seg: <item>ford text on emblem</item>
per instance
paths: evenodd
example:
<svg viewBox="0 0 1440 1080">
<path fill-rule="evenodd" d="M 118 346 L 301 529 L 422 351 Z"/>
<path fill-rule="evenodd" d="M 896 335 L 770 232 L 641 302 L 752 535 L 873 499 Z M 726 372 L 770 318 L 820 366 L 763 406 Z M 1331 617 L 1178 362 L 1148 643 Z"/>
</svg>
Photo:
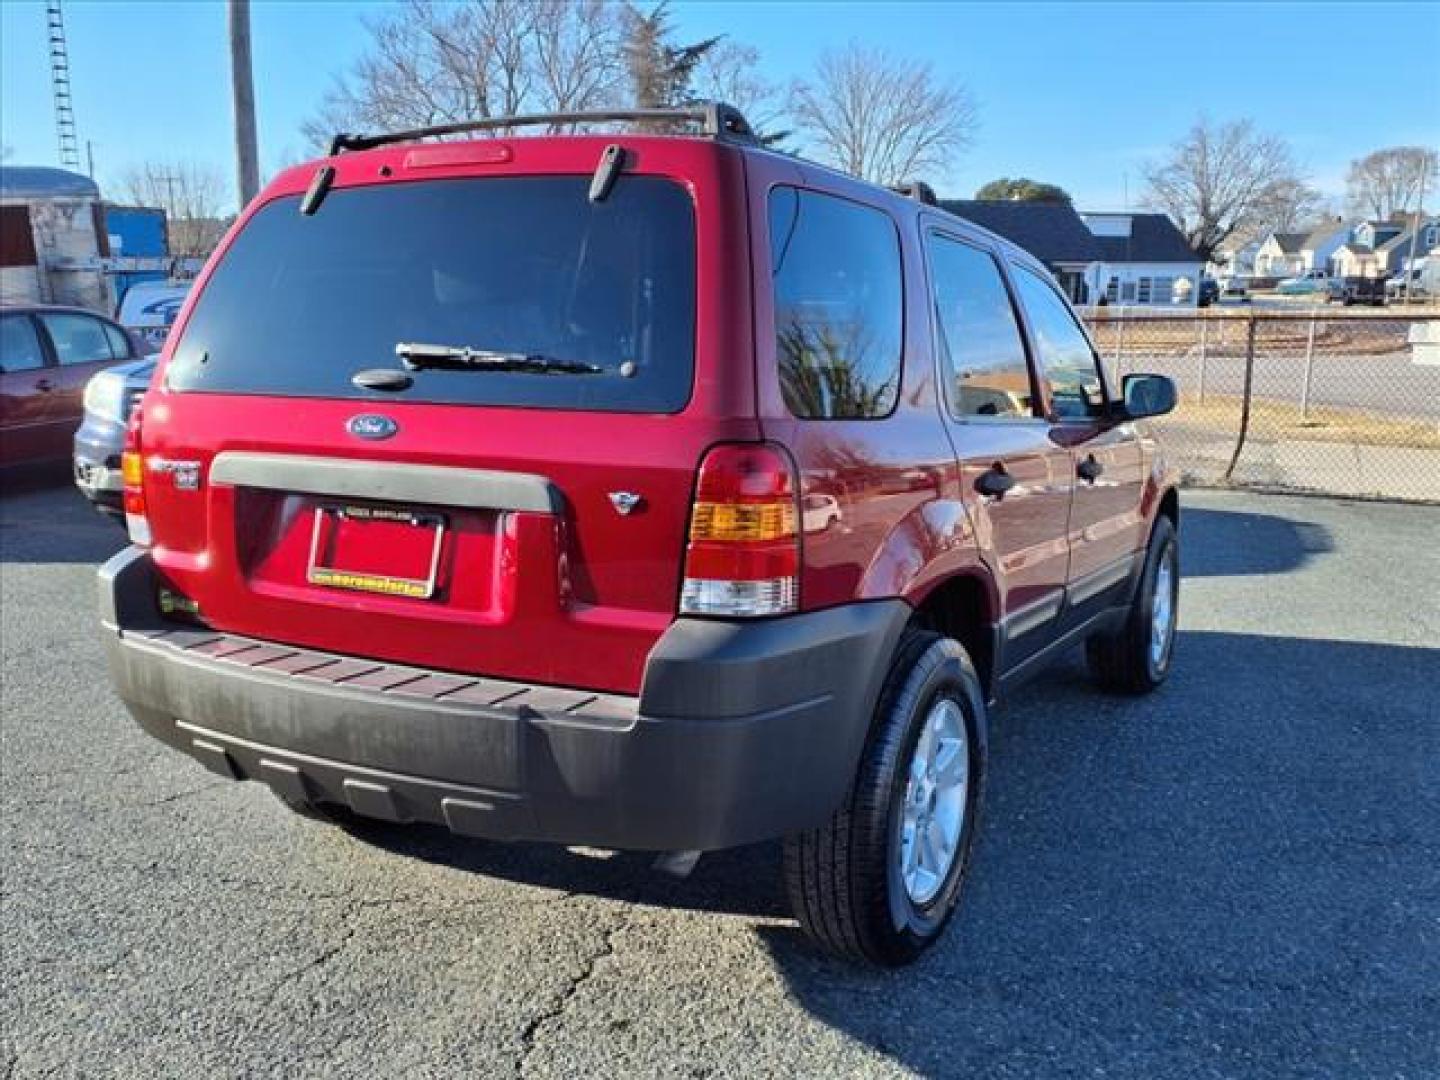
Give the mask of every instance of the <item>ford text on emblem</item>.
<svg viewBox="0 0 1440 1080">
<path fill-rule="evenodd" d="M 357 437 L 374 440 L 389 438 L 397 432 L 399 426 L 391 418 L 378 414 L 360 414 L 350 418 L 346 425 L 348 431 Z"/>
</svg>

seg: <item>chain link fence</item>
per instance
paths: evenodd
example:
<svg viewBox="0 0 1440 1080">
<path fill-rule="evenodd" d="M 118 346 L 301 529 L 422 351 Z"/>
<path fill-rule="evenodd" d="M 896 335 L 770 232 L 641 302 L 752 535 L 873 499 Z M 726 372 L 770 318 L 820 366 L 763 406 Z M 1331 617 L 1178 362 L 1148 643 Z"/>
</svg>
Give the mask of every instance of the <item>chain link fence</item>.
<svg viewBox="0 0 1440 1080">
<path fill-rule="evenodd" d="M 1113 377 L 1145 371 L 1169 375 L 1176 381 L 1181 399 L 1176 412 L 1156 422 L 1170 456 L 1190 483 L 1243 485 L 1348 496 L 1440 502 L 1440 315 L 1343 314 L 1326 309 L 1293 313 L 1252 310 L 1233 314 L 1207 311 L 1152 314 L 1115 308 L 1090 311 L 1085 317 Z"/>
</svg>

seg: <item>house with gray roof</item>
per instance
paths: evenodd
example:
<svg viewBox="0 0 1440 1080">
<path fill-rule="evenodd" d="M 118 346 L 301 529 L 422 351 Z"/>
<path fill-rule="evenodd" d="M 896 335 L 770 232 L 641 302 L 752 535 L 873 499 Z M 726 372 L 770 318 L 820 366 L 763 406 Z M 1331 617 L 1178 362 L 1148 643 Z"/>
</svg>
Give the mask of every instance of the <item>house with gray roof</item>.
<svg viewBox="0 0 1440 1080">
<path fill-rule="evenodd" d="M 1309 232 L 1301 246 L 1301 272 L 1317 269 L 1333 272 L 1332 260 L 1336 252 L 1349 237 L 1350 225 L 1341 218 L 1336 217 L 1319 225 Z"/>
<path fill-rule="evenodd" d="M 1088 268 L 1102 257 L 1095 238 L 1070 204 L 1012 200 L 944 200 L 940 204 L 943 208 L 1016 243 L 1045 264 L 1065 292 L 1073 301 L 1082 302 L 1084 276 Z"/>
<path fill-rule="evenodd" d="M 1161 213 L 1084 211 L 1079 215 L 1099 246 L 1100 260 L 1087 271 L 1087 291 L 1091 302 L 1124 305 L 1194 305 L 1198 301 L 1204 263 L 1169 217 Z"/>
<path fill-rule="evenodd" d="M 1303 232 L 1272 232 L 1262 241 L 1255 258 L 1255 275 L 1264 278 L 1283 278 L 1297 275 L 1315 267 L 1306 267 L 1303 252 L 1310 234 Z"/>
<path fill-rule="evenodd" d="M 1386 247 L 1406 231 L 1405 224 L 1397 221 L 1362 221 L 1353 227 L 1347 240 L 1337 248 L 1332 260 L 1335 275 L 1341 277 L 1387 277 L 1386 263 L 1395 250 Z M 1381 254 L 1381 249 L 1386 249 L 1386 255 Z"/>
<path fill-rule="evenodd" d="M 1387 276 L 1394 276 L 1403 272 L 1410 267 L 1421 269 L 1440 246 L 1440 216 L 1421 216 L 1411 225 L 1407 225 L 1404 230 L 1378 246 L 1376 252 L 1379 272 Z"/>
<path fill-rule="evenodd" d="M 1107 213 L 1076 211 L 1070 204 L 1021 201 L 946 200 L 940 206 L 1014 242 L 1045 263 L 1065 293 L 1076 303 L 1167 305 L 1177 302 L 1193 305 L 1197 299 L 1203 263 L 1168 217 L 1162 214 L 1130 212 Z"/>
</svg>

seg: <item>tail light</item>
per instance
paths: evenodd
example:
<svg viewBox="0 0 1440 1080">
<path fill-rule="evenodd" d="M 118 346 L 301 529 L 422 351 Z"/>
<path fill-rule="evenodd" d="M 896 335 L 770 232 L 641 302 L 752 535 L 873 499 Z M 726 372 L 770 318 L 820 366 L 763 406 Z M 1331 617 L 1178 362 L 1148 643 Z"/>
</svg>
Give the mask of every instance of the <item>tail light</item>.
<svg viewBox="0 0 1440 1080">
<path fill-rule="evenodd" d="M 789 457 L 779 448 L 765 444 L 726 444 L 711 449 L 701 464 L 692 511 L 680 606 L 680 613 L 729 616 L 763 616 L 797 611 L 801 560 L 795 477 Z"/>
<path fill-rule="evenodd" d="M 147 516 L 144 486 L 144 467 L 141 440 L 142 410 L 138 402 L 132 410 L 127 424 L 121 460 L 123 491 L 122 501 L 128 534 L 132 542 L 138 545 L 147 546 L 151 545 L 151 534 Z"/>
</svg>

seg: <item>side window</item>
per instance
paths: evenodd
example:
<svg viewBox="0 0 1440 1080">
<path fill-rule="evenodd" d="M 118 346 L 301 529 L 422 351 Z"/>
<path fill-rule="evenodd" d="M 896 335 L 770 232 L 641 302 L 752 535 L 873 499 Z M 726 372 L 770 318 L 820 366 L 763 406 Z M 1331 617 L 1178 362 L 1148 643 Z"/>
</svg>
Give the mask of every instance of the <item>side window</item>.
<svg viewBox="0 0 1440 1080">
<path fill-rule="evenodd" d="M 802 418 L 876 418 L 890 414 L 898 397 L 902 347 L 902 275 L 898 234 L 887 214 L 838 198 L 781 186 L 768 199 L 778 368 L 783 398 L 791 413 Z"/>
<path fill-rule="evenodd" d="M 976 247 L 933 233 L 929 237 L 934 296 L 941 353 L 949 365 L 949 408 L 956 417 L 1027 418 L 1034 416 L 1032 386 L 1026 352 L 1009 295 L 994 257 Z"/>
<path fill-rule="evenodd" d="M 44 353 L 32 320 L 23 314 L 0 318 L 0 373 L 12 373 L 37 369 L 45 365 Z"/>
<path fill-rule="evenodd" d="M 57 358 L 61 365 L 74 365 L 107 362 L 117 358 L 113 352 L 110 339 L 106 336 L 104 324 L 91 316 L 63 313 L 44 313 L 40 317 L 54 344 Z"/>
<path fill-rule="evenodd" d="M 103 330 L 109 342 L 112 354 L 116 359 L 129 359 L 133 353 L 131 343 L 123 331 L 109 323 L 102 323 Z"/>
<path fill-rule="evenodd" d="M 1092 348 L 1069 307 L 1054 288 L 1034 272 L 1024 267 L 1016 267 L 1015 279 L 1020 298 L 1027 314 L 1038 351 L 1042 376 L 1048 385 L 1055 413 L 1062 418 L 1084 418 L 1100 414 L 1106 405 L 1103 383 Z"/>
</svg>

